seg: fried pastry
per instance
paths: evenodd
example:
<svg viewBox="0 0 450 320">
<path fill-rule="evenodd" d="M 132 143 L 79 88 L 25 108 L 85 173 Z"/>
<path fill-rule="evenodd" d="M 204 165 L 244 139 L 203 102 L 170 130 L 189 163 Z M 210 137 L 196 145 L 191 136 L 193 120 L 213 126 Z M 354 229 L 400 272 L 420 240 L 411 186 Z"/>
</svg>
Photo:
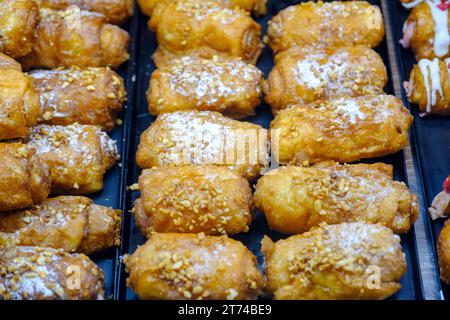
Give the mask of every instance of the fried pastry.
<svg viewBox="0 0 450 320">
<path fill-rule="evenodd" d="M 443 185 L 443 189 L 433 200 L 431 206 L 429 210 L 430 215 L 433 220 L 444 217 L 450 216 L 450 176 L 444 180 Z"/>
<path fill-rule="evenodd" d="M 327 101 L 317 101 L 307 105 L 295 105 L 281 111 L 271 123 L 271 129 L 277 130 L 279 138 L 277 141 L 272 141 L 272 150 L 279 150 L 278 156 L 280 164 L 285 164 L 291 161 L 298 164 L 309 163 L 330 160 L 342 163 L 356 161 L 360 159 L 378 157 L 394 153 L 404 148 L 407 144 L 409 127 L 412 125 L 413 117 L 397 97 L 386 95 L 370 95 L 353 98 L 343 98 Z"/>
<path fill-rule="evenodd" d="M 440 277 L 443 282 L 450 285 L 450 221 L 447 221 L 441 231 L 439 235 L 437 247 L 437 251 L 439 264 L 440 268 Z"/>
<path fill-rule="evenodd" d="M 252 254 L 242 243 L 224 236 L 206 236 L 202 234 L 154 233 L 145 244 L 137 249 L 135 253 L 125 258 L 124 262 L 129 273 L 127 283 L 130 288 L 134 290 L 140 299 L 165 299 L 170 300 L 181 299 L 240 300 L 257 298 L 263 285 L 263 279 L 256 266 L 256 259 Z"/>
<path fill-rule="evenodd" d="M 401 287 L 400 280 L 407 268 L 406 261 L 400 242 L 400 237 L 392 233 L 390 229 L 382 226 L 357 222 L 334 225 L 323 225 L 301 235 L 295 235 L 283 240 L 274 243 L 266 236 L 262 242 L 262 250 L 265 257 L 265 271 L 268 282 L 267 289 L 277 300 L 351 300 L 384 299 L 396 293 Z"/>
<path fill-rule="evenodd" d="M 145 236 L 150 236 L 152 232 L 203 233 L 212 235 L 225 234 L 235 234 L 248 231 L 252 219 L 251 210 L 252 205 L 251 198 L 252 193 L 248 181 L 236 173 L 225 167 L 210 165 L 184 165 L 175 167 L 165 168 L 161 167 L 143 170 L 139 178 L 139 189 L 141 193 L 141 199 L 136 200 L 134 213 L 137 226 Z"/>
<path fill-rule="evenodd" d="M 157 70 L 152 74 L 147 95 L 150 113 L 156 115 L 181 110 L 207 110 L 220 112 L 232 118 L 243 118 L 255 114 L 255 109 L 260 103 L 262 76 L 262 72 L 254 66 L 246 63 L 238 59 L 224 58 L 216 56 L 212 60 L 186 56 L 175 60 L 170 64 Z"/>
</svg>

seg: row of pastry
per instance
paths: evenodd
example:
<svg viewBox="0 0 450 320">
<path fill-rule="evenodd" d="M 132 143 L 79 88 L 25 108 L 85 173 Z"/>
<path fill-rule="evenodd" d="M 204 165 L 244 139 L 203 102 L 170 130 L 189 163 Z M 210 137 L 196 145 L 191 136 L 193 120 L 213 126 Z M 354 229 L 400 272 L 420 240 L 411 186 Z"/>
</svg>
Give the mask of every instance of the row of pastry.
<svg viewBox="0 0 450 320">
<path fill-rule="evenodd" d="M 141 136 L 136 157 L 137 165 L 143 169 L 138 182 L 141 197 L 135 203 L 134 213 L 136 225 L 149 240 L 124 260 L 129 274 L 128 285 L 143 299 L 253 299 L 265 293 L 281 299 L 382 299 L 400 290 L 400 279 L 406 270 L 406 260 L 401 248 L 399 234 L 408 232 L 417 217 L 418 211 L 416 198 L 402 182 L 393 181 L 392 166 L 384 164 L 344 164 L 348 162 L 395 153 L 405 146 L 412 117 L 399 99 L 382 93 L 387 80 L 386 69 L 379 55 L 371 49 L 380 43 L 384 35 L 383 21 L 379 8 L 363 1 L 307 2 L 283 10 L 270 21 L 268 34 L 269 44 L 276 55 L 274 68 L 265 82 L 254 64 L 261 50 L 260 28 L 245 11 L 227 6 L 220 1 L 176 0 L 152 7 L 149 27 L 156 32 L 159 46 L 153 58 L 158 68 L 152 75 L 148 92 L 149 111 L 158 117 Z M 264 213 L 271 229 L 292 236 L 274 243 L 266 236 L 262 242 L 264 257 L 264 276 L 257 269 L 256 259 L 243 244 L 226 236 L 249 231 L 255 206 Z M 263 90 L 275 116 L 269 131 L 256 124 L 235 120 L 254 114 Z M 248 183 L 256 181 L 269 165 L 269 148 L 283 167 L 268 172 L 256 182 L 254 196 Z M 378 282 L 373 286 L 368 276 L 374 271 L 379 272 Z"/>
<path fill-rule="evenodd" d="M 82 196 L 100 191 L 103 187 L 103 177 L 107 170 L 113 167 L 119 157 L 116 145 L 106 132 L 115 129 L 117 113 L 122 110 L 126 95 L 123 79 L 113 70 L 128 59 L 128 33 L 112 23 L 123 23 L 132 14 L 132 1 L 126 0 L 91 1 L 1 0 L 0 16 L 0 299 L 104 299 L 103 272 L 86 255 L 120 244 L 121 211 L 94 204 L 90 198 Z M 21 71 L 33 69 L 28 73 Z"/>
</svg>

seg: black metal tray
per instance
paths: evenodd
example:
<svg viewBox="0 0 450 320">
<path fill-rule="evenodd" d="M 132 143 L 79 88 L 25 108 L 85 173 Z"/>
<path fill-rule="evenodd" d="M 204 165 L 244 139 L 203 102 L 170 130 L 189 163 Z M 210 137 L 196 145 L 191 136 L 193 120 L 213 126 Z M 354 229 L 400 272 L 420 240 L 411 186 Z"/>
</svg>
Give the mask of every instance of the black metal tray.
<svg viewBox="0 0 450 320">
<path fill-rule="evenodd" d="M 148 18 L 137 10 L 129 27 L 132 38 L 130 62 L 123 69 L 121 73 L 126 79 L 129 100 L 124 115 L 124 127 L 117 128 L 112 134 L 122 151 L 122 168 L 117 167 L 107 175 L 105 190 L 93 199 L 98 203 L 118 207 L 124 210 L 121 247 L 117 250 L 109 250 L 92 258 L 105 270 L 107 295 L 113 293 L 113 299 L 136 299 L 135 293 L 125 287 L 127 275 L 121 262 L 121 255 L 134 252 L 138 245 L 142 244 L 146 241 L 135 226 L 133 215 L 129 214 L 135 199 L 139 198 L 139 192 L 127 190 L 124 186 L 136 183 L 141 170 L 135 165 L 135 156 L 140 134 L 156 119 L 148 113 L 146 95 L 150 77 L 155 68 L 151 57 L 157 46 L 155 35 L 150 32 L 147 27 Z M 450 170 L 448 163 L 436 165 L 448 158 L 448 142 L 444 149 L 435 149 L 443 145 L 442 136 L 431 143 L 423 144 L 445 130 L 444 121 L 437 119 L 437 132 L 418 135 L 419 144 L 414 141 L 405 151 L 386 157 L 370 160 L 369 162 L 381 161 L 394 165 L 395 180 L 405 181 L 414 192 L 418 193 L 421 204 L 421 217 L 413 229 L 402 237 L 402 245 L 407 258 L 408 270 L 402 280 L 402 289 L 390 299 L 437 299 L 435 292 L 439 285 L 434 261 L 434 252 L 430 252 L 432 245 L 430 225 L 424 209 L 420 171 L 431 172 L 428 180 L 433 188 L 426 188 L 426 204 L 438 190 L 442 179 Z M 385 89 L 387 93 L 400 96 L 398 85 L 398 60 L 403 60 L 391 52 L 397 47 L 393 42 L 399 37 L 391 33 L 396 30 L 399 15 L 407 15 L 401 7 L 394 5 L 399 1 L 374 0 L 370 3 L 381 6 L 385 17 L 387 39 L 376 49 L 383 59 L 388 69 L 389 81 Z M 249 232 L 235 237 L 243 242 L 256 255 L 261 267 L 262 259 L 260 248 L 260 241 L 264 234 L 275 240 L 282 238 L 281 234 L 270 231 L 263 215 L 258 211 Z M 280 10 L 302 1 L 268 0 L 268 15 L 255 20 L 263 26 L 263 34 L 266 33 L 268 20 Z M 244 120 L 260 124 L 267 128 L 273 117 L 268 106 L 263 103 L 257 110 L 257 115 Z M 257 65 L 267 76 L 273 65 L 273 60 L 271 50 L 266 46 Z M 428 168 L 432 163 L 423 162 L 425 154 L 437 154 L 438 158 L 433 160 L 434 168 Z M 414 139 L 419 128 L 425 128 L 421 120 L 416 120 L 411 137 Z M 423 154 L 417 159 L 413 156 L 416 145 L 420 147 L 418 152 Z M 441 150 L 441 153 L 430 153 L 436 150 Z M 422 166 L 417 168 L 419 161 Z"/>
<path fill-rule="evenodd" d="M 417 106 L 410 105 L 407 100 L 405 92 L 401 86 L 402 95 L 404 102 L 410 109 L 415 118 L 415 120 L 412 132 L 414 137 L 419 172 L 423 186 L 424 200 L 426 207 L 429 207 L 435 195 L 439 193 L 442 189 L 442 182 L 450 173 L 450 117 L 430 116 L 423 118 L 419 117 L 419 110 Z M 396 12 L 395 17 L 391 16 L 392 33 L 394 38 L 395 52 L 397 57 L 399 73 L 399 81 L 402 82 L 408 80 L 413 65 L 417 62 L 411 49 L 404 49 L 398 44 L 398 40 L 402 38 L 402 29 L 409 12 L 400 5 L 399 1 L 391 1 L 388 6 L 390 12 Z M 443 225 L 443 220 L 432 221 L 427 214 L 430 231 L 432 235 L 432 248 L 435 253 L 435 246 L 436 240 Z M 441 283 L 440 294 L 443 299 L 450 300 L 450 286 Z M 432 262 L 436 265 L 436 259 Z"/>
</svg>

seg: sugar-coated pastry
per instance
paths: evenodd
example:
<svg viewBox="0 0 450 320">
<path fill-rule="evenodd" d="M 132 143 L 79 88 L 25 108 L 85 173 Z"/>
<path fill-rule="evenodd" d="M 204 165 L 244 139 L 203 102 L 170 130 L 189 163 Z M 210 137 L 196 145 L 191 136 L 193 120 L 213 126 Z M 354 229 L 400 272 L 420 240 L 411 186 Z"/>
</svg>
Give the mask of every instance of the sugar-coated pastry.
<svg viewBox="0 0 450 320">
<path fill-rule="evenodd" d="M 103 188 L 103 177 L 106 171 L 114 165 L 119 158 L 115 142 L 104 132 L 99 128 L 95 126 L 73 124 L 75 125 L 61 126 L 39 125 L 34 127 L 30 135 L 28 145 L 36 149 L 36 154 L 45 161 L 51 169 L 52 183 L 52 193 L 57 194 L 84 194 L 93 193 L 99 191 Z"/>
<path fill-rule="evenodd" d="M 300 164 L 331 160 L 342 163 L 356 161 L 360 159 L 378 157 L 394 153 L 404 148 L 407 143 L 409 127 L 414 119 L 399 98 L 387 95 L 370 95 L 353 98 L 340 98 L 328 101 L 317 101 L 307 105 L 294 105 L 279 112 L 271 124 L 271 129 L 277 129 L 279 139 L 272 142 L 272 150 L 279 150 L 278 156 L 280 164 L 285 164 L 291 161 Z"/>
<path fill-rule="evenodd" d="M 322 2 L 310 1 L 291 6 L 281 11 L 270 20 L 268 31 L 269 45 L 276 54 L 294 47 L 309 48 L 313 51 L 320 49 L 330 49 L 347 46 L 362 45 L 369 47 L 377 47 L 384 37 L 384 28 L 383 19 L 380 8 L 365 1 L 340 1 Z"/>
<path fill-rule="evenodd" d="M 239 121 L 228 118 L 217 112 L 203 111 L 180 111 L 161 115 L 142 133 L 136 156 L 136 161 L 139 167 L 144 168 L 167 166 L 174 166 L 184 164 L 215 164 L 227 167 L 237 172 L 247 179 L 253 180 L 259 176 L 268 164 L 268 134 L 267 130 L 258 125 L 247 122 Z"/>
<path fill-rule="evenodd" d="M 51 178 L 49 168 L 46 163 L 37 156 L 34 149 L 28 147 L 24 144 L 20 143 L 0 143 L 0 216 L 2 211 L 6 211 L 20 209 L 29 207 L 41 202 L 46 199 L 50 191 Z"/>
<path fill-rule="evenodd" d="M 432 202 L 431 206 L 429 210 L 430 215 L 433 220 L 443 217 L 450 216 L 450 175 L 444 181 L 442 191 L 437 195 L 435 197 Z"/>
<path fill-rule="evenodd" d="M 39 97 L 34 88 L 32 79 L 26 74 L 22 72 L 20 64 L 11 58 L 1 53 L 0 54 L 0 140 L 7 140 L 26 137 L 28 135 L 30 127 L 36 124 L 40 108 Z"/>
<path fill-rule="evenodd" d="M 405 22 L 403 29 L 403 37 L 400 43 L 406 48 L 410 47 L 414 52 L 417 59 L 432 59 L 436 57 L 443 59 L 450 56 L 450 28 L 448 4 L 438 0 L 426 0 L 417 5 L 411 10 L 410 14 Z"/>
<path fill-rule="evenodd" d="M 100 126 L 103 129 L 109 131 L 115 127 L 116 123 L 116 114 L 121 111 L 126 98 L 126 94 L 123 79 L 115 72 L 108 68 L 85 68 L 73 67 L 68 69 L 44 70 L 35 70 L 30 73 L 34 83 L 35 88 L 40 97 L 41 106 L 39 122 L 54 125 L 67 125 L 75 123 Z"/>
<path fill-rule="evenodd" d="M 233 9 L 224 7 L 213 1 L 195 0 L 176 0 L 164 5 L 156 6 L 149 22 L 150 29 L 156 33 L 159 48 L 153 56 L 155 63 L 158 67 L 171 62 L 175 56 L 196 55 L 207 58 L 217 55 L 239 57 L 247 62 L 255 64 L 263 47 L 261 39 L 261 26 L 252 19 L 247 12 L 237 8 Z"/>
<path fill-rule="evenodd" d="M 334 98 L 344 96 L 351 97 L 372 94 L 381 94 L 387 82 L 387 71 L 382 59 L 376 52 L 369 48 L 362 46 L 340 48 L 334 51 L 320 51 L 312 53 L 305 53 L 300 50 L 291 50 L 277 56 L 276 63 L 264 85 L 265 99 L 275 114 L 280 110 L 292 104 L 306 104 L 317 100 Z"/>
<path fill-rule="evenodd" d="M 255 204 L 265 215 L 271 229 L 283 233 L 292 234 L 305 232 L 321 223 L 334 224 L 359 221 L 370 223 L 378 223 L 391 229 L 396 233 L 406 233 L 418 217 L 418 205 L 416 196 L 410 193 L 407 187 L 403 182 L 393 181 L 392 166 L 381 163 L 340 165 L 334 162 L 323 162 L 310 167 L 289 166 L 270 171 L 258 180 L 254 197 Z"/>
<path fill-rule="evenodd" d="M 35 38 L 34 32 L 39 19 L 39 13 L 37 5 L 34 0 L 0 0 L 0 52 L 4 53 L 16 59 L 25 56 L 31 52 Z"/>
<path fill-rule="evenodd" d="M 139 178 L 139 189 L 141 193 L 141 199 L 136 200 L 134 213 L 136 224 L 143 234 L 148 236 L 153 232 L 202 233 L 215 235 L 222 234 L 235 234 L 248 231 L 252 217 L 251 213 L 252 205 L 251 199 L 252 195 L 248 181 L 236 173 L 225 167 L 210 165 L 181 165 L 181 166 L 165 168 L 161 167 L 143 170 Z"/>
<path fill-rule="evenodd" d="M 439 235 L 437 247 L 437 251 L 439 264 L 440 268 L 440 277 L 443 282 L 450 285 L 450 219 L 444 225 Z"/>
<path fill-rule="evenodd" d="M 94 204 L 91 199 L 79 196 L 62 196 L 54 198 L 50 198 L 28 209 L 2 213 L 0 217 L 0 245 L 17 246 L 34 246 L 59 248 L 69 252 L 76 252 L 90 254 L 120 244 L 120 233 L 121 211 Z"/>
<path fill-rule="evenodd" d="M 154 233 L 145 244 L 141 246 L 131 255 L 126 257 L 124 261 L 129 275 L 127 282 L 128 286 L 135 291 L 139 299 L 160 299 L 175 300 L 180 299 L 237 300 L 256 299 L 261 292 L 263 285 L 263 279 L 256 265 L 256 259 L 248 249 L 241 243 L 226 236 L 207 236 L 200 234 Z"/>
<path fill-rule="evenodd" d="M 59 11 L 43 8 L 39 9 L 41 18 L 35 30 L 36 38 L 32 52 L 21 60 L 25 68 L 51 68 L 76 66 L 85 67 L 100 67 L 109 66 L 116 69 L 129 58 L 128 49 L 129 36 L 127 32 L 115 25 L 109 24 L 105 16 L 97 13 L 81 10 L 77 7 L 72 6 L 63 11 Z"/>
<path fill-rule="evenodd" d="M 28 246 L 0 247 L 0 300 L 105 300 L 104 285 L 104 276 L 102 270 L 83 254 L 71 254 L 61 250 L 49 248 Z"/>
<path fill-rule="evenodd" d="M 158 69 L 152 74 L 147 95 L 150 113 L 156 115 L 181 110 L 207 110 L 220 112 L 227 116 L 234 118 L 241 118 L 255 114 L 255 109 L 260 103 L 262 76 L 262 72 L 254 66 L 236 58 L 227 58 L 216 56 L 212 59 L 206 59 L 186 56 L 173 61 L 168 65 Z"/>
<path fill-rule="evenodd" d="M 40 7 L 48 8 L 56 10 L 64 10 L 73 5 L 78 6 L 80 9 L 95 12 L 100 13 L 106 16 L 109 22 L 116 24 L 122 24 L 132 16 L 134 7 L 133 0 L 36 0 Z"/>
<path fill-rule="evenodd" d="M 265 257 L 265 271 L 267 278 L 267 289 L 277 300 L 351 300 L 384 299 L 396 293 L 401 287 L 400 280 L 407 268 L 406 261 L 400 242 L 400 237 L 387 228 L 380 225 L 367 224 L 360 222 L 332 225 L 323 225 L 301 235 L 295 235 L 283 240 L 274 243 L 266 236 L 262 242 L 262 250 Z"/>
<path fill-rule="evenodd" d="M 432 114 L 445 115 L 450 115 L 450 58 L 447 58 L 442 61 L 435 57 L 433 60 L 423 59 L 418 62 L 418 64 L 414 65 L 410 75 L 410 81 L 404 83 L 404 87 L 410 102 L 419 106 L 422 115 Z"/>
</svg>

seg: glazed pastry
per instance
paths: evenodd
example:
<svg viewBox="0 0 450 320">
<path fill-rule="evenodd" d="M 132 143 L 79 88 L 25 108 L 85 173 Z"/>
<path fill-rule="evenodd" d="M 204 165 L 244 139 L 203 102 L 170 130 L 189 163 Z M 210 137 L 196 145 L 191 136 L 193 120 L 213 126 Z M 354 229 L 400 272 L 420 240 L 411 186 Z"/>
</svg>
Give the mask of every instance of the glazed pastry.
<svg viewBox="0 0 450 320">
<path fill-rule="evenodd" d="M 58 249 L 25 246 L 0 248 L 0 269 L 1 273 L 0 282 L 0 300 L 104 300 L 104 275 L 100 268 L 93 263 L 88 257 L 82 254 L 70 254 Z"/>
<path fill-rule="evenodd" d="M 31 52 L 35 38 L 34 31 L 39 20 L 39 12 L 36 3 L 32 0 L 0 0 L 0 51 L 16 59 L 25 56 Z"/>
<path fill-rule="evenodd" d="M 442 1 L 430 0 L 426 0 L 413 8 L 404 25 L 403 30 L 403 39 L 399 42 L 406 48 L 411 47 L 416 56 L 417 60 L 424 59 L 432 59 L 436 57 L 442 59 L 450 56 L 450 31 L 448 3 L 442 3 Z"/>
<path fill-rule="evenodd" d="M 154 233 L 144 245 L 139 247 L 134 254 L 125 257 L 124 261 L 129 275 L 127 282 L 128 286 L 135 291 L 140 299 L 165 299 L 170 300 L 187 299 L 232 300 L 256 299 L 261 292 L 263 284 L 263 279 L 256 266 L 256 259 L 252 254 L 242 243 L 224 236 L 206 236 L 202 234 Z"/>
<path fill-rule="evenodd" d="M 268 32 L 269 44 L 275 54 L 295 47 L 308 48 L 312 51 L 327 49 L 333 49 L 345 46 L 363 45 L 372 48 L 378 46 L 384 37 L 384 27 L 382 14 L 378 6 L 371 5 L 365 1 L 347 1 L 317 2 L 309 1 L 284 9 L 272 18 L 269 24 Z"/>
<path fill-rule="evenodd" d="M 120 244 L 120 233 L 121 211 L 94 204 L 91 199 L 79 196 L 62 196 L 48 199 L 29 209 L 0 214 L 0 244 L 11 246 L 33 246 L 59 248 L 69 252 L 76 252 L 89 254 L 109 248 Z"/>
<path fill-rule="evenodd" d="M 58 126 L 40 125 L 33 128 L 29 138 L 29 146 L 35 148 L 38 155 L 48 164 L 51 169 L 52 181 L 52 194 L 84 194 L 93 193 L 99 191 L 103 188 L 103 177 L 106 171 L 112 167 L 119 158 L 115 142 L 107 136 L 107 134 L 94 126 L 73 124 L 68 126 Z"/>
<path fill-rule="evenodd" d="M 414 119 L 399 99 L 393 96 L 385 95 L 372 95 L 353 98 L 343 98 L 327 101 L 317 101 L 307 105 L 295 105 L 281 111 L 271 123 L 271 129 L 277 129 L 279 137 L 278 141 L 272 141 L 272 150 L 279 149 L 279 163 L 285 164 L 291 161 L 298 164 L 313 163 L 330 160 L 342 163 L 356 161 L 360 159 L 378 157 L 394 153 L 404 148 L 407 143 L 408 131 Z"/>
<path fill-rule="evenodd" d="M 209 59 L 215 55 L 238 57 L 247 62 L 255 64 L 263 47 L 261 40 L 261 26 L 252 19 L 247 12 L 237 9 L 230 9 L 220 6 L 215 1 L 192 0 L 176 0 L 165 5 L 156 6 L 149 22 L 149 28 L 156 33 L 159 47 L 153 57 L 155 64 L 159 67 L 172 61 L 176 56 L 197 55 Z"/>
<path fill-rule="evenodd" d="M 39 101 L 39 97 L 35 91 L 32 80 L 29 76 L 22 72 L 20 64 L 4 54 L 0 53 L 0 140 L 7 140 L 26 137 L 29 132 L 29 128 L 34 125 L 37 121 L 40 106 Z"/>
<path fill-rule="evenodd" d="M 50 191 L 51 180 L 49 167 L 35 154 L 35 150 L 26 146 L 25 144 L 17 143 L 0 143 L 0 211 L 6 211 L 20 209 L 29 207 L 41 202 L 46 199 Z"/>
<path fill-rule="evenodd" d="M 73 5 L 78 6 L 80 9 L 100 13 L 105 15 L 109 22 L 116 24 L 122 24 L 131 17 L 133 13 L 133 9 L 134 5 L 132 0 L 36 0 L 40 7 L 48 8 L 56 10 L 64 10 Z"/>
<path fill-rule="evenodd" d="M 433 200 L 431 206 L 429 210 L 430 215 L 433 220 L 443 217 L 450 216 L 450 176 L 444 180 L 443 185 L 443 189 Z"/>
<path fill-rule="evenodd" d="M 34 83 L 35 88 L 40 97 L 41 106 L 39 122 L 54 125 L 67 125 L 75 123 L 100 126 L 103 129 L 109 131 L 115 127 L 117 113 L 121 111 L 126 98 L 126 94 L 124 84 L 122 78 L 115 72 L 107 68 L 83 68 L 73 67 L 69 69 L 55 70 L 37 70 L 30 73 Z"/>
<path fill-rule="evenodd" d="M 267 10 L 266 5 L 266 0 L 207 0 L 210 1 L 217 1 L 219 4 L 232 9 L 238 7 L 247 11 L 252 12 L 257 16 L 266 14 Z M 151 16 L 156 5 L 168 3 L 173 0 L 138 0 L 139 7 L 144 14 Z"/>
<path fill-rule="evenodd" d="M 445 59 L 444 61 L 434 58 L 433 60 L 423 59 L 419 61 L 417 65 L 414 65 L 410 75 L 410 81 L 404 83 L 404 87 L 410 102 L 418 105 L 422 116 L 429 114 L 450 115 L 450 70 L 449 66 L 450 62 L 450 58 Z"/>
<path fill-rule="evenodd" d="M 139 189 L 141 193 L 141 199 L 136 200 L 134 213 L 136 224 L 144 235 L 150 236 L 152 232 L 203 233 L 212 235 L 225 234 L 235 234 L 248 231 L 250 223 L 252 219 L 251 212 L 252 203 L 251 198 L 252 193 L 248 181 L 225 167 L 210 165 L 183 165 L 178 167 L 162 168 L 163 167 L 143 170 L 139 178 Z"/>
<path fill-rule="evenodd" d="M 40 9 L 41 19 L 35 30 L 37 39 L 30 54 L 20 60 L 26 69 L 32 68 L 51 68 L 76 66 L 85 67 L 94 67 L 109 66 L 115 69 L 129 58 L 128 51 L 129 36 L 127 32 L 112 24 L 108 24 L 106 19 L 103 15 L 87 11 L 80 11 L 77 7 L 73 6 L 64 11 L 56 11 L 44 8 Z"/>
<path fill-rule="evenodd" d="M 164 114 L 158 117 L 147 130 L 142 133 L 136 156 L 136 162 L 140 168 L 147 168 L 188 164 L 215 164 L 225 166 L 251 180 L 257 178 L 266 167 L 268 163 L 268 151 L 267 130 L 255 124 L 233 120 L 215 112 L 203 111 L 180 111 L 172 113 Z"/>
<path fill-rule="evenodd" d="M 418 217 L 418 205 L 416 196 L 410 193 L 407 187 L 403 182 L 393 181 L 393 167 L 384 163 L 341 165 L 334 162 L 323 162 L 310 167 L 287 166 L 271 171 L 258 180 L 254 197 L 255 204 L 265 215 L 271 229 L 280 232 L 288 234 L 302 233 L 322 223 L 333 224 L 360 221 L 368 223 L 378 223 L 391 229 L 396 233 L 406 233 Z"/>
<path fill-rule="evenodd" d="M 333 225 L 323 225 L 304 234 L 292 236 L 274 243 L 266 236 L 262 242 L 262 249 L 265 259 L 265 272 L 268 280 L 267 289 L 277 300 L 351 300 L 384 299 L 396 293 L 401 287 L 400 280 L 407 268 L 406 261 L 400 242 L 400 237 L 392 233 L 390 229 L 382 226 L 356 222 Z"/>
<path fill-rule="evenodd" d="M 152 75 L 147 95 L 150 113 L 156 115 L 181 110 L 207 110 L 220 112 L 227 116 L 234 118 L 241 118 L 255 114 L 255 108 L 260 104 L 262 73 L 259 69 L 238 59 L 224 58 L 216 56 L 212 60 L 186 56 L 176 60 L 168 65 L 156 70 Z"/>
<path fill-rule="evenodd" d="M 441 231 L 438 239 L 437 250 L 438 257 L 440 269 L 440 277 L 443 282 L 450 285 L 450 221 L 447 221 Z"/>
<path fill-rule="evenodd" d="M 277 57 L 275 66 L 270 73 L 264 87 L 266 101 L 271 107 L 274 114 L 292 104 L 306 104 L 321 99 L 328 99 L 343 96 L 351 97 L 372 94 L 381 94 L 387 82 L 387 71 L 382 59 L 375 51 L 363 46 L 340 48 L 333 52 L 324 51 L 306 54 L 300 51 L 294 52 L 290 51 L 289 54 L 281 54 Z"/>
</svg>

